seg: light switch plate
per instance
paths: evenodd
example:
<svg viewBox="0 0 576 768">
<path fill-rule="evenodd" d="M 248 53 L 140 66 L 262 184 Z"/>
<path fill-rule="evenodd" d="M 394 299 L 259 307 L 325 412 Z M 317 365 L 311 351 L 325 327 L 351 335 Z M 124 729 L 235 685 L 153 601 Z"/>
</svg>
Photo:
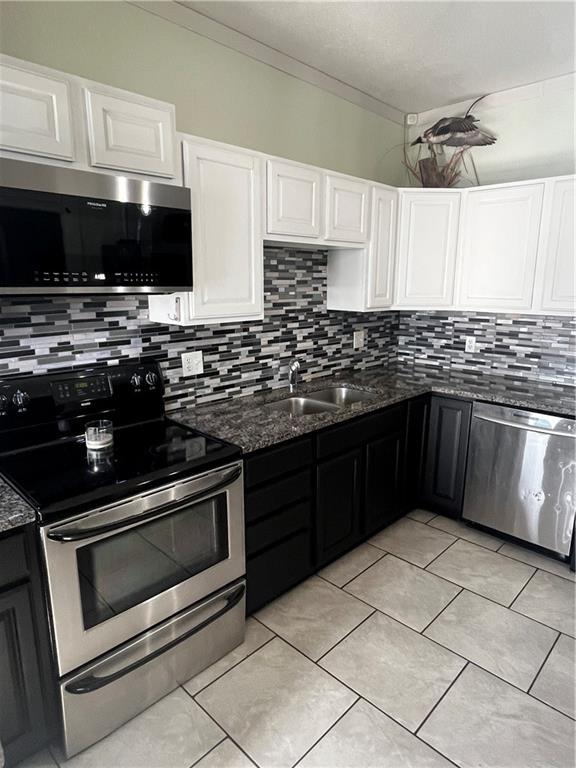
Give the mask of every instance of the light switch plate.
<svg viewBox="0 0 576 768">
<path fill-rule="evenodd" d="M 191 376 L 201 375 L 204 372 L 202 351 L 195 351 L 193 352 L 182 353 L 181 357 L 182 363 L 182 369 L 184 377 Z"/>
<path fill-rule="evenodd" d="M 476 350 L 476 338 L 474 337 L 465 337 L 465 351 L 468 352 L 475 352 Z"/>
<path fill-rule="evenodd" d="M 365 330 L 360 330 L 354 331 L 353 339 L 353 343 L 354 349 L 359 349 L 364 347 L 366 338 Z"/>
</svg>

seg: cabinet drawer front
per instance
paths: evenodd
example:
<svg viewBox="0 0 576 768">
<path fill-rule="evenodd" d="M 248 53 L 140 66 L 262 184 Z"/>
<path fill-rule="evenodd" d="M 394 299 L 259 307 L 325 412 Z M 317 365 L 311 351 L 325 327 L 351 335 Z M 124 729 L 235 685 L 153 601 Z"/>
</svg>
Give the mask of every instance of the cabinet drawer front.
<svg viewBox="0 0 576 768">
<path fill-rule="evenodd" d="M 25 578 L 29 575 L 29 570 L 26 549 L 26 543 L 24 534 L 18 533 L 0 539 L 0 588 Z"/>
<path fill-rule="evenodd" d="M 312 460 L 312 439 L 305 439 L 277 448 L 273 448 L 247 458 L 245 462 L 245 486 L 249 488 L 295 471 L 310 464 Z"/>
<path fill-rule="evenodd" d="M 247 613 L 250 614 L 297 583 L 311 574 L 313 570 L 311 552 L 311 532 L 305 531 L 252 558 L 248 558 L 246 567 L 247 575 Z"/>
<path fill-rule="evenodd" d="M 246 494 L 245 503 L 245 518 L 247 523 L 258 520 L 283 508 L 309 498 L 311 494 L 311 471 L 308 469 Z"/>
<path fill-rule="evenodd" d="M 311 503 L 307 501 L 285 509 L 265 519 L 248 526 L 246 530 L 246 553 L 248 557 L 274 544 L 290 535 L 309 528 L 311 524 Z"/>
<path fill-rule="evenodd" d="M 406 408 L 403 404 L 372 416 L 368 416 L 321 433 L 317 436 L 317 454 L 319 459 L 337 453 L 341 453 L 364 443 L 383 433 L 402 430 L 404 426 L 406 414 Z"/>
</svg>

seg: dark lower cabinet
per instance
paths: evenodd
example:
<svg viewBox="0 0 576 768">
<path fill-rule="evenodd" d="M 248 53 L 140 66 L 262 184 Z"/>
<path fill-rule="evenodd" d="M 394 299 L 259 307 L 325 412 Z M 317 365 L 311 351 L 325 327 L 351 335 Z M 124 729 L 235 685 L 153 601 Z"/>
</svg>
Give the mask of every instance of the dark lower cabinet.
<svg viewBox="0 0 576 768">
<path fill-rule="evenodd" d="M 408 509 L 416 507 L 421 503 L 426 455 L 430 401 L 430 397 L 426 395 L 410 400 L 408 404 L 406 436 L 405 473 L 405 504 Z"/>
<path fill-rule="evenodd" d="M 6 766 L 11 766 L 45 746 L 49 737 L 49 726 L 53 704 L 53 698 L 48 665 L 48 636 L 41 606 L 41 594 L 35 559 L 36 555 L 33 531 L 26 533 L 19 532 L 0 537 L 0 628 L 0 738 L 5 754 Z"/>
<path fill-rule="evenodd" d="M 462 512 L 468 443 L 472 407 L 470 402 L 446 397 L 431 396 L 430 411 L 422 499 L 428 509 L 456 518 L 460 517 Z"/>
<path fill-rule="evenodd" d="M 370 442 L 366 445 L 365 474 L 365 533 L 370 534 L 376 532 L 399 517 L 405 511 L 403 495 L 404 489 L 404 470 L 403 457 L 405 436 L 403 432 L 393 432 L 381 438 Z"/>
<path fill-rule="evenodd" d="M 316 520 L 317 542 L 317 565 L 320 567 L 352 547 L 358 541 L 360 533 L 361 492 L 361 469 L 362 455 L 359 449 L 327 459 L 319 463 L 316 470 Z"/>
</svg>

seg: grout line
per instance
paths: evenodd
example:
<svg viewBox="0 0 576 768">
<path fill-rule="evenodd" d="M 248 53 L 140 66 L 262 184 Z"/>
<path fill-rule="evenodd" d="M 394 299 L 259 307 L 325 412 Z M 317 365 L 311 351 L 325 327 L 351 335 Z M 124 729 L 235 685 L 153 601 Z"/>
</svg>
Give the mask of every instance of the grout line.
<svg viewBox="0 0 576 768">
<path fill-rule="evenodd" d="M 443 700 L 451 689 L 467 668 L 470 662 L 466 660 L 466 663 L 438 700 L 424 719 L 420 724 L 414 733 L 417 735 L 421 730 L 425 724 L 439 705 Z M 426 743 L 423 739 L 421 740 Z"/>
<path fill-rule="evenodd" d="M 533 679 L 532 682 L 526 692 L 529 694 L 532 688 L 544 666 L 548 660 L 552 652 L 556 646 L 560 638 L 561 634 L 562 633 L 558 632 L 557 636 L 551 646 L 543 661 Z"/>
<path fill-rule="evenodd" d="M 576 580 L 573 579 L 554 572 L 540 566 L 537 566 L 527 562 L 511 556 L 499 551 L 498 550 L 498 554 L 514 562 L 520 563 L 534 568 L 547 574 L 555 576 L 564 580 L 572 583 L 576 583 Z M 568 570 L 570 569 L 568 564 L 554 558 L 550 558 L 551 561 L 560 564 L 560 565 L 565 564 Z M 506 544 L 510 542 L 503 542 L 502 547 Z M 541 556 L 546 557 L 546 554 Z M 541 554 L 536 552 L 535 552 L 535 554 Z"/>
<path fill-rule="evenodd" d="M 518 592 L 507 607 L 511 609 L 513 604 L 516 602 L 522 593 L 537 573 L 538 569 L 533 566 L 528 566 L 534 568 L 533 572 Z"/>
<path fill-rule="evenodd" d="M 348 637 L 359 628 L 378 611 L 374 606 L 368 606 L 373 609 L 370 614 L 363 619 L 358 625 L 348 632 L 343 636 L 330 648 L 317 659 L 312 661 L 318 664 L 322 659 L 332 651 L 339 645 Z M 367 606 L 369 604 L 365 603 Z"/>
<path fill-rule="evenodd" d="M 423 636 L 427 637 L 427 639 L 432 639 L 424 635 L 425 632 L 446 610 L 461 594 L 465 589 L 461 587 L 460 589 L 454 596 L 440 611 L 419 633 Z"/>
<path fill-rule="evenodd" d="M 360 700 L 361 702 L 361 697 L 357 696 L 356 700 L 346 709 L 328 729 L 328 730 L 321 735 L 312 745 L 296 762 L 292 767 L 293 768 L 299 764 L 314 748 L 317 744 L 325 738 L 330 732 L 350 711 Z"/>
<path fill-rule="evenodd" d="M 459 541 L 462 540 L 458 537 L 454 537 L 454 541 L 449 544 L 437 555 L 429 562 L 424 566 L 417 566 L 422 568 L 422 570 L 427 570 L 430 565 L 432 564 L 448 551 L 452 547 Z M 448 534 L 446 532 L 442 532 L 452 536 L 454 534 Z M 433 530 L 439 530 L 438 528 Z"/>
<path fill-rule="evenodd" d="M 321 574 L 319 570 L 315 575 L 339 589 L 344 590 L 344 586 L 345 587 L 376 564 L 389 554 L 389 553 L 376 547 L 372 547 L 380 553 L 377 559 L 372 562 L 343 584 L 341 585 L 337 585 Z M 354 552 L 354 549 L 349 551 Z M 334 562 L 338 562 L 337 560 Z"/>
<path fill-rule="evenodd" d="M 224 742 L 226 741 L 227 737 L 225 734 L 222 739 L 218 742 L 203 755 L 193 762 L 188 768 L 192 768 L 211 753 L 219 746 Z"/>
</svg>

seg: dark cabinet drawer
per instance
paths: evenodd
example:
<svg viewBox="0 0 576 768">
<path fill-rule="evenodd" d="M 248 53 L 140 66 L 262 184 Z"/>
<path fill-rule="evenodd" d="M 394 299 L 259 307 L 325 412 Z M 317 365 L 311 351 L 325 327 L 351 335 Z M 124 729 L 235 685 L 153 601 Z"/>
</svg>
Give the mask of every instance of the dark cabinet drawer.
<svg viewBox="0 0 576 768">
<path fill-rule="evenodd" d="M 29 569 L 26 548 L 26 541 L 24 533 L 16 533 L 0 538 L 0 589 L 29 576 Z"/>
<path fill-rule="evenodd" d="M 252 613 L 274 598 L 310 575 L 313 571 L 311 547 L 311 536 L 309 531 L 304 531 L 253 557 L 248 559 L 246 568 L 247 574 L 247 614 Z"/>
<path fill-rule="evenodd" d="M 290 507 L 248 526 L 246 530 L 246 553 L 249 557 L 294 533 L 311 527 L 311 506 L 309 500 L 294 506 Z"/>
<path fill-rule="evenodd" d="M 311 439 L 306 438 L 292 442 L 287 445 L 271 449 L 249 456 L 245 460 L 245 487 L 248 489 L 260 484 L 269 482 L 279 477 L 296 471 L 307 466 L 311 463 L 313 455 Z"/>
<path fill-rule="evenodd" d="M 317 452 L 318 458 L 324 458 L 337 453 L 344 453 L 386 433 L 399 431 L 405 428 L 406 406 L 402 404 L 377 414 L 361 418 L 327 430 L 319 434 L 317 438 Z"/>
<path fill-rule="evenodd" d="M 283 508 L 310 498 L 312 490 L 311 486 L 312 478 L 310 468 L 252 491 L 248 491 L 245 498 L 245 519 L 247 524 L 258 520 Z"/>
</svg>

